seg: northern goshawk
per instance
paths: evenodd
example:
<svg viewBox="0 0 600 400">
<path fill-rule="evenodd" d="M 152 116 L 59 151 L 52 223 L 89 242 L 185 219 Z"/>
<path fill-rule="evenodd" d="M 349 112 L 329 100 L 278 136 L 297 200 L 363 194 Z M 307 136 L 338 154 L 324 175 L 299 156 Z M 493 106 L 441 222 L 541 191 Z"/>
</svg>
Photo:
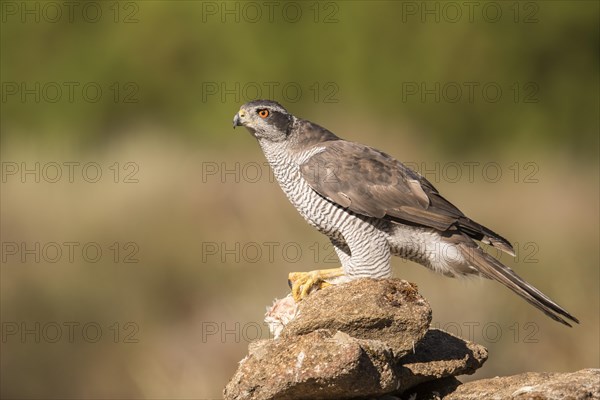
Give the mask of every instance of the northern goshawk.
<svg viewBox="0 0 600 400">
<path fill-rule="evenodd" d="M 278 182 L 290 201 L 307 221 L 330 239 L 341 262 L 341 268 L 293 273 L 289 276 L 294 298 L 298 301 L 315 289 L 337 282 L 363 277 L 386 278 L 391 276 L 390 257 L 394 255 L 414 261 L 426 267 L 450 277 L 476 275 L 497 280 L 553 319 L 570 326 L 566 319 L 579 323 L 577 319 L 537 289 L 518 276 L 509 268 L 480 248 L 476 241 L 488 244 L 514 256 L 513 246 L 506 239 L 467 217 L 456 207 L 439 194 L 429 181 L 389 155 L 370 147 L 341 139 L 326 129 L 309 121 L 295 117 L 277 102 L 266 100 L 256 100 L 243 105 L 233 119 L 233 126 L 244 126 L 257 140 Z"/>
</svg>

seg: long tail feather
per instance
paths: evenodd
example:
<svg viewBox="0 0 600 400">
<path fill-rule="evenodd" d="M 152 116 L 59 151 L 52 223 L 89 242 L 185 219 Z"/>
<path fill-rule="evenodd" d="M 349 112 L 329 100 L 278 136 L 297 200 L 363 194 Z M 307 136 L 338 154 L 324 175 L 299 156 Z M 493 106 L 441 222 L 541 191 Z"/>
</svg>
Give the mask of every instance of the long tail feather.
<svg viewBox="0 0 600 400">
<path fill-rule="evenodd" d="M 553 301 L 547 296 L 517 275 L 514 271 L 479 248 L 469 246 L 461 242 L 459 245 L 462 253 L 479 272 L 486 277 L 497 280 L 511 290 L 554 320 L 571 327 L 572 326 L 567 320 L 577 323 L 580 321 Z"/>
</svg>

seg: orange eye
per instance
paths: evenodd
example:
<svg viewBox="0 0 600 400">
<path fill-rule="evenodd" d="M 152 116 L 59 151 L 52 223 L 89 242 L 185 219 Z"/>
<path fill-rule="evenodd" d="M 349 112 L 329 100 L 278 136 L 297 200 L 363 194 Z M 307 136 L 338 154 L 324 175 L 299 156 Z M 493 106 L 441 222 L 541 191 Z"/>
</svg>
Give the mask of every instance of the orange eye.
<svg viewBox="0 0 600 400">
<path fill-rule="evenodd" d="M 264 119 L 265 117 L 266 119 L 269 115 L 269 110 L 265 109 L 262 109 L 258 111 L 259 116 Z"/>
</svg>

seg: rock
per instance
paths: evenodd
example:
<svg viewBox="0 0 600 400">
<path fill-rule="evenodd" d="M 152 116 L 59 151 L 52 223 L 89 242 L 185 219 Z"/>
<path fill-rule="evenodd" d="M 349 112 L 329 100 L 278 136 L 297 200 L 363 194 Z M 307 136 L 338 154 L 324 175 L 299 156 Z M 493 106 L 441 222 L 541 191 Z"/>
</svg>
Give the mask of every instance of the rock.
<svg viewBox="0 0 600 400">
<path fill-rule="evenodd" d="M 238 370 L 224 391 L 224 398 L 232 399 L 338 399 L 378 395 L 393 391 L 397 388 L 398 378 L 391 367 L 394 363 L 391 350 L 381 342 L 355 339 L 342 332 L 326 330 L 318 330 L 305 335 L 288 337 L 277 340 L 266 340 L 254 347 L 248 357 L 242 361 Z"/>
<path fill-rule="evenodd" d="M 439 378 L 468 374 L 472 374 L 481 367 L 488 357 L 488 353 L 486 348 L 477 344 L 464 340 L 441 330 L 435 329 L 430 329 L 427 334 L 417 346 L 414 354 L 407 355 L 399 361 L 400 376 L 404 387 L 408 388 L 423 382 L 429 381 Z"/>
<path fill-rule="evenodd" d="M 276 338 L 251 342 L 248 356 L 241 361 L 238 369 L 224 391 L 224 398 L 230 400 L 355 399 L 391 400 L 408 399 L 412 400 L 503 399 L 600 399 L 600 369 L 589 369 L 571 373 L 528 373 L 507 377 L 480 380 L 463 384 L 454 377 L 464 374 L 471 374 L 483 365 L 488 355 L 486 348 L 437 329 L 428 329 L 431 318 L 431 309 L 412 283 L 395 279 L 381 280 L 362 279 L 325 288 L 310 295 L 297 305 L 289 296 L 275 302 L 264 317 Z"/>
<path fill-rule="evenodd" d="M 431 309 L 428 303 L 418 292 L 416 286 L 406 281 L 397 279 L 380 280 L 370 279 L 359 279 L 347 283 L 327 287 L 312 294 L 299 303 L 296 317 L 284 326 L 282 333 L 283 337 L 302 335 L 320 329 L 328 329 L 345 332 L 353 338 L 379 340 L 390 346 L 396 357 L 408 354 L 425 335 L 431 321 Z"/>
<path fill-rule="evenodd" d="M 376 397 L 391 399 L 397 394 L 422 382 L 473 372 L 486 361 L 487 349 L 438 330 L 427 330 L 431 317 L 431 311 L 427 303 L 418 293 L 415 286 L 400 280 L 377 280 L 364 279 L 322 289 L 303 300 L 296 309 L 287 297 L 277 302 L 267 313 L 266 320 L 270 321 L 274 330 L 282 333 L 278 338 L 253 342 L 249 347 L 249 354 L 242 362 L 224 392 L 225 399 L 351 399 Z"/>
<path fill-rule="evenodd" d="M 530 372 L 517 375 L 472 381 L 459 386 L 454 391 L 443 398 L 444 400 L 495 399 L 528 399 L 543 400 L 566 399 L 578 400 L 589 399 L 600 399 L 600 369 L 584 369 L 573 373 L 538 373 Z"/>
<path fill-rule="evenodd" d="M 339 331 L 318 330 L 305 335 L 286 337 L 275 340 L 262 340 L 251 345 L 248 357 L 241 362 L 237 372 L 225 389 L 224 395 L 225 399 L 343 399 L 378 396 L 393 393 L 400 393 L 422 382 L 455 375 L 474 372 L 486 360 L 487 352 L 483 347 L 462 340 L 442 331 L 431 330 L 417 347 L 417 352 L 401 359 L 395 358 L 389 346 L 379 340 L 357 339 Z M 441 350 L 439 355 L 432 351 L 419 356 L 418 349 L 424 346 L 432 345 Z M 431 343 L 437 340 L 441 343 Z"/>
</svg>

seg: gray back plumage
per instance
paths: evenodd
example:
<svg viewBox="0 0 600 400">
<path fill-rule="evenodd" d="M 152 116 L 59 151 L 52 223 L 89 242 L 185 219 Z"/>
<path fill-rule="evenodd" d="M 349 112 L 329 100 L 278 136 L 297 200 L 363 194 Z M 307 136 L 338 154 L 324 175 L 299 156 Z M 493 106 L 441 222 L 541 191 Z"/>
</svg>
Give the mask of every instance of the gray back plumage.
<svg viewBox="0 0 600 400">
<path fill-rule="evenodd" d="M 451 229 L 459 229 L 474 239 L 486 242 L 510 254 L 515 255 L 511 243 L 491 230 L 467 218 L 458 208 L 441 196 L 435 187 L 423 177 L 387 154 L 367 146 L 322 134 L 324 140 L 320 142 L 313 138 L 316 132 L 320 133 L 320 127 L 313 129 L 303 123 L 305 132 L 311 132 L 310 144 L 324 149 L 299 166 L 303 176 L 315 192 L 355 213 L 371 217 L 384 218 L 400 223 L 417 224 L 443 231 Z"/>
</svg>

